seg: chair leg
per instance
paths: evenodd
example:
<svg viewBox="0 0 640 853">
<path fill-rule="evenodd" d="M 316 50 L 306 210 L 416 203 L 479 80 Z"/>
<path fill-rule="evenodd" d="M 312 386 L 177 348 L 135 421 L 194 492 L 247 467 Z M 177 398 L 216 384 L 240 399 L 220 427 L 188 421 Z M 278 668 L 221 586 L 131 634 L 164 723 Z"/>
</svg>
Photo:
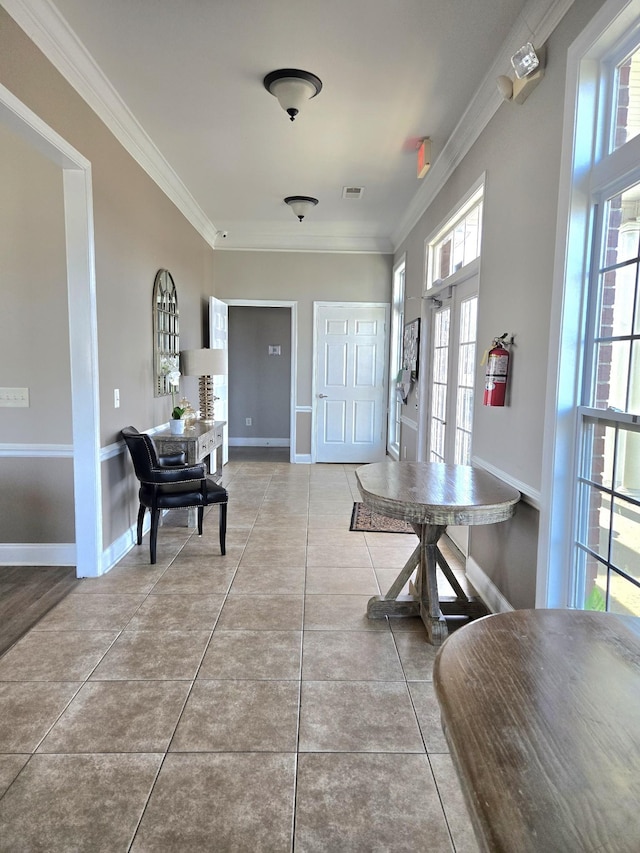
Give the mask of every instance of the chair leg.
<svg viewBox="0 0 640 853">
<path fill-rule="evenodd" d="M 198 535 L 202 536 L 203 528 L 203 520 L 204 506 L 198 506 L 197 511 L 197 515 Z"/>
<path fill-rule="evenodd" d="M 151 514 L 150 548 L 150 564 L 156 564 L 157 539 L 157 535 L 160 515 L 160 509 L 152 509 Z"/>
<path fill-rule="evenodd" d="M 137 518 L 137 544 L 138 546 L 142 544 L 143 530 L 144 517 L 146 509 L 141 503 L 140 505 Z"/>
<path fill-rule="evenodd" d="M 227 503 L 220 503 L 220 519 L 219 523 L 220 535 L 220 542 L 221 554 L 225 556 L 226 550 L 226 538 L 227 516 Z"/>
</svg>

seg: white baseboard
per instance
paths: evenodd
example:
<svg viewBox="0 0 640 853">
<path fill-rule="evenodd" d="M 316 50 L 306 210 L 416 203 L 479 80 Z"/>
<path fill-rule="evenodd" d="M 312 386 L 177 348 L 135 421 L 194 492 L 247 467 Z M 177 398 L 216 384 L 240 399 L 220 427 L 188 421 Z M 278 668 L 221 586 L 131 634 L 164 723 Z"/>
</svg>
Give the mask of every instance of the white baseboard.
<svg viewBox="0 0 640 853">
<path fill-rule="evenodd" d="M 296 454 L 294 458 L 295 464 L 312 464 L 313 460 L 311 454 Z"/>
<path fill-rule="evenodd" d="M 74 543 L 5 543 L 0 545 L 0 565 L 19 566 L 76 566 L 76 548 Z"/>
<path fill-rule="evenodd" d="M 491 613 L 499 613 L 512 611 L 514 608 L 508 601 L 483 570 L 472 557 L 468 557 L 466 563 L 466 574 L 468 579 L 475 589 Z"/>
<path fill-rule="evenodd" d="M 269 447 L 290 447 L 290 438 L 255 438 L 233 437 L 229 437 L 228 442 L 229 446 Z"/>
</svg>

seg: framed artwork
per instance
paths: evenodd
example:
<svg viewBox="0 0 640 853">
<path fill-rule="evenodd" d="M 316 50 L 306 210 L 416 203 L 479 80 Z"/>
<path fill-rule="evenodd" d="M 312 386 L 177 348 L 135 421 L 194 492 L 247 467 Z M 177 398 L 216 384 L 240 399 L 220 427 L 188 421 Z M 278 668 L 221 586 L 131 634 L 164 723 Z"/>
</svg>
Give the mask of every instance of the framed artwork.
<svg viewBox="0 0 640 853">
<path fill-rule="evenodd" d="M 420 318 L 404 325 L 403 344 L 403 359 L 402 364 L 403 370 L 410 370 L 411 381 L 416 381 L 418 377 L 419 361 Z"/>
</svg>

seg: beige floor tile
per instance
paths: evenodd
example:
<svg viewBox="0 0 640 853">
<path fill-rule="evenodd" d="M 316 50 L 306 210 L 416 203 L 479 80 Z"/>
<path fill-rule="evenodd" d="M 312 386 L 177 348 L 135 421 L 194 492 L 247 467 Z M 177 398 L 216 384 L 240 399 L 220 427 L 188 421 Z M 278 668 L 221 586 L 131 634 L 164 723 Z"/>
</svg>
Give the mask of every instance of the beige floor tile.
<svg viewBox="0 0 640 853">
<path fill-rule="evenodd" d="M 313 566 L 308 568 L 306 572 L 306 594 L 361 594 L 369 597 L 378 594 L 379 588 L 373 569 L 367 567 L 361 568 L 342 568 Z"/>
<path fill-rule="evenodd" d="M 239 565 L 243 567 L 251 566 L 255 567 L 270 566 L 305 566 L 307 548 L 303 545 L 271 545 L 267 543 L 253 543 L 246 546 Z"/>
<path fill-rule="evenodd" d="M 92 680 L 181 680 L 194 678 L 203 655 L 210 636 L 209 631 L 135 631 L 122 633 L 92 675 Z"/>
<path fill-rule="evenodd" d="M 197 594 L 202 595 L 223 594 L 227 592 L 231 584 L 237 567 L 233 565 L 223 568 L 213 567 L 208 560 L 194 558 L 190 561 L 184 561 L 181 565 L 176 564 L 169 568 L 153 587 L 153 594 L 171 593 L 176 594 Z"/>
<path fill-rule="evenodd" d="M 364 533 L 347 530 L 337 530 L 330 528 L 325 529 L 321 528 L 314 528 L 309 530 L 308 535 L 308 545 L 313 546 L 324 546 L 329 542 L 333 545 L 339 544 L 349 546 L 357 545 L 362 547 L 365 543 Z"/>
<path fill-rule="evenodd" d="M 307 543 L 307 530 L 303 527 L 290 528 L 284 527 L 254 527 L 248 539 L 247 546 L 251 548 L 262 547 L 306 547 Z"/>
<path fill-rule="evenodd" d="M 384 619 L 370 620 L 366 614 L 367 604 L 370 596 L 357 594 L 308 594 L 305 599 L 304 624 L 304 630 L 319 630 L 323 631 L 332 630 L 375 631 L 389 631 L 388 621 Z"/>
<path fill-rule="evenodd" d="M 169 754 L 163 765 L 131 850 L 135 853 L 183 853 L 216 849 L 220 851 L 261 851 L 272 853 L 291 853 L 295 779 L 295 756 L 263 753 L 236 754 Z"/>
<path fill-rule="evenodd" d="M 285 630 L 300 631 L 302 627 L 304 596 L 300 595 L 233 595 L 229 594 L 223 608 L 218 623 L 218 628 L 225 630 Z"/>
<path fill-rule="evenodd" d="M 208 647 L 198 674 L 198 678 L 211 679 L 260 679 L 283 680 L 299 679 L 301 675 L 301 659 L 302 631 L 269 631 L 227 630 L 216 629 Z"/>
<path fill-rule="evenodd" d="M 429 754 L 436 753 L 448 753 L 449 749 L 442 727 L 440 709 L 432 682 L 408 682 L 409 691 L 413 702 L 421 732 L 425 743 L 426 749 Z"/>
<path fill-rule="evenodd" d="M 405 682 L 323 682 L 303 682 L 301 694 L 299 752 L 358 752 L 421 753 L 425 750 Z"/>
<path fill-rule="evenodd" d="M 421 632 L 416 631 L 394 632 L 394 637 L 402 665 L 405 677 L 409 681 L 433 681 L 433 665 L 438 648 L 429 643 L 425 629 Z"/>
<path fill-rule="evenodd" d="M 171 744 L 170 752 L 296 752 L 297 734 L 299 681 L 239 680 L 198 680 L 193 687 Z"/>
<path fill-rule="evenodd" d="M 4 682 L 0 684 L 0 753 L 32 753 L 82 685 L 78 682 L 34 682 L 30 683 Z"/>
<path fill-rule="evenodd" d="M 303 665 L 302 676 L 305 681 L 338 680 L 399 681 L 404 679 L 393 637 L 390 632 L 352 631 L 333 631 L 327 632 L 305 631 L 303 639 Z"/>
<path fill-rule="evenodd" d="M 230 589 L 231 594 L 253 594 L 257 593 L 270 594 L 303 594 L 305 586 L 305 573 L 304 562 L 297 567 L 293 567 L 286 565 L 247 565 L 241 564 L 235 576 Z"/>
<path fill-rule="evenodd" d="M 369 554 L 374 568 L 391 569 L 396 568 L 397 573 L 404 566 L 415 550 L 417 544 L 415 541 L 406 545 L 384 546 L 372 546 L 368 545 Z"/>
<path fill-rule="evenodd" d="M 220 594 L 208 595 L 160 593 L 149 595 L 128 624 L 127 631 L 151 630 L 171 631 L 176 630 L 213 630 L 214 626 L 224 602 L 224 595 Z"/>
<path fill-rule="evenodd" d="M 469 814 L 455 769 L 450 756 L 446 754 L 436 754 L 429 757 L 430 762 L 451 834 L 453 838 L 456 853 L 479 853 L 480 849 L 474 833 Z"/>
<path fill-rule="evenodd" d="M 80 632 L 76 631 L 58 632 L 31 631 L 6 653 L 0 659 L 0 681 L 78 681 L 86 679 L 106 653 L 118 635 L 117 632 Z"/>
<path fill-rule="evenodd" d="M 131 754 L 95 755 L 34 755 L 0 801 L 0 850 L 4 853 L 35 853 L 39 851 L 90 851 L 94 853 L 110 853 L 127 850 L 135 832 L 161 761 L 161 755 Z"/>
<path fill-rule="evenodd" d="M 349 532 L 350 515 L 346 515 L 343 513 L 332 512 L 328 511 L 309 513 L 308 526 L 310 530 L 318 528 L 333 530 L 339 530 L 343 532 Z"/>
<path fill-rule="evenodd" d="M 427 760 L 422 755 L 301 755 L 299 762 L 297 796 L 295 844 L 296 853 L 327 853 L 331 851 L 381 851 L 414 853 L 427 850 L 431 853 L 451 853 L 451 845 L 442 809 Z"/>
<path fill-rule="evenodd" d="M 363 544 L 345 545 L 341 543 L 334 544 L 330 539 L 325 545 L 309 545 L 307 549 L 307 566 L 339 567 L 343 568 L 360 567 L 368 567 L 372 565 L 367 547 Z"/>
<path fill-rule="evenodd" d="M 124 628 L 145 599 L 145 595 L 139 593 L 131 594 L 78 594 L 70 593 L 34 626 L 34 630 L 41 631 L 75 630 L 82 631 L 105 630 L 120 630 Z"/>
<path fill-rule="evenodd" d="M 149 753 L 166 751 L 174 731 L 191 685 L 189 681 L 116 681 L 112 682 L 90 682 L 85 684 L 40 746 L 38 753 Z"/>
<path fill-rule="evenodd" d="M 166 566 L 156 566 L 143 565 L 122 566 L 120 564 L 99 578 L 83 578 L 74 589 L 74 594 L 144 594 L 148 593 L 166 570 Z"/>
<path fill-rule="evenodd" d="M 30 754 L 10 754 L 4 755 L 0 754 L 0 798 L 4 794 L 30 758 Z"/>
</svg>

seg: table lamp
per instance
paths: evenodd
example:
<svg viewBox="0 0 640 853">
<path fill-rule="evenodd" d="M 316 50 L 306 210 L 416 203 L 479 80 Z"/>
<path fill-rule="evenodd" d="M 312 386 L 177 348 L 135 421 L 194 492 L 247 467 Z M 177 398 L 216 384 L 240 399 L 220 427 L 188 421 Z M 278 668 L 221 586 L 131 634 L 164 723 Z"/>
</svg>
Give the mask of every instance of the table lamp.
<svg viewBox="0 0 640 853">
<path fill-rule="evenodd" d="M 227 375 L 227 351 L 222 349 L 200 349 L 181 351 L 182 372 L 185 376 L 199 376 L 199 391 L 201 419 L 206 423 L 214 423 L 214 401 L 218 398 L 214 396 L 212 375 Z"/>
</svg>

